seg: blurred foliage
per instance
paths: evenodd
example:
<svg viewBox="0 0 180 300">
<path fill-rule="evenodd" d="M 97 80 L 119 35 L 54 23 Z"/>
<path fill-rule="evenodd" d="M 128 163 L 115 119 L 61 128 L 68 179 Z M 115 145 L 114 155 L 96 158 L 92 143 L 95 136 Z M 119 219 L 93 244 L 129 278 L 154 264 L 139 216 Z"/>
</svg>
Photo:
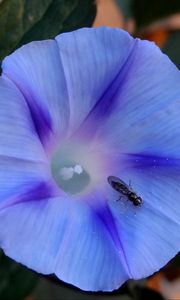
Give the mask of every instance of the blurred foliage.
<svg viewBox="0 0 180 300">
<path fill-rule="evenodd" d="M 34 40 L 39 40 L 53 38 L 59 33 L 73 30 L 82 27 L 90 27 L 92 24 L 96 14 L 96 8 L 94 0 L 23 0 L 2 0 L 0 3 L 0 60 L 13 50 L 21 45 Z"/>
<path fill-rule="evenodd" d="M 171 32 L 167 41 L 164 47 L 163 48 L 163 52 L 167 54 L 180 70 L 180 30 L 172 32 Z"/>
<path fill-rule="evenodd" d="M 124 15 L 127 18 L 134 16 L 136 21 L 137 28 L 136 29 L 137 36 L 139 31 L 143 30 L 148 24 L 149 26 L 151 22 L 160 20 L 161 18 L 169 16 L 173 14 L 180 13 L 180 0 L 154 0 L 150 1 L 146 0 L 116 0 L 116 1 Z M 167 36 L 165 44 L 163 47 L 162 51 L 169 56 L 176 66 L 180 69 L 180 30 L 174 31 L 169 31 L 169 33 L 167 29 Z"/>
<path fill-rule="evenodd" d="M 146 287 L 143 288 L 137 287 L 135 291 L 134 290 L 134 295 L 133 300 L 153 300 L 151 299 L 156 300 L 164 300 L 164 298 L 157 292 Z"/>
<path fill-rule="evenodd" d="M 180 251 L 171 261 L 171 266 L 174 267 L 180 267 Z"/>
<path fill-rule="evenodd" d="M 147 287 L 147 280 L 145 279 L 141 279 L 143 280 L 132 280 L 128 281 L 127 285 L 128 293 L 132 298 L 134 300 L 164 300 L 164 298 L 157 292 Z"/>
<path fill-rule="evenodd" d="M 116 0 L 116 2 L 120 8 L 122 12 L 125 17 L 126 18 L 130 17 L 132 14 L 132 4 L 133 0 Z"/>
<path fill-rule="evenodd" d="M 40 280 L 38 285 L 36 289 L 33 294 L 34 300 L 87 300 L 134 300 L 130 295 L 126 294 L 122 294 L 118 292 L 100 293 L 84 292 L 78 289 L 63 283 L 59 282 L 55 283 L 44 278 L 44 279 Z M 139 299 L 142 300 L 146 300 L 144 299 Z"/>
<path fill-rule="evenodd" d="M 37 282 L 38 276 L 33 272 L 29 270 L 25 267 L 15 262 L 9 258 L 4 255 L 2 251 L 0 251 L 0 299 L 5 300 L 20 300 L 22 299 L 30 293 L 35 286 Z"/>
<path fill-rule="evenodd" d="M 180 253 L 178 253 L 163 269 L 163 273 L 166 279 L 171 282 L 177 279 L 178 278 L 180 278 Z"/>
<path fill-rule="evenodd" d="M 50 276 L 40 280 L 38 285 L 33 294 L 35 300 L 51 300 L 49 299 L 58 300 L 90 300 L 141 300 L 163 300 L 163 298 L 157 293 L 147 287 L 147 280 L 141 280 L 135 281 L 131 280 L 126 283 L 118 289 L 111 292 L 85 292 L 78 289 L 72 286 L 62 282 L 54 277 Z"/>
<path fill-rule="evenodd" d="M 136 20 L 137 27 L 140 28 L 149 24 L 154 21 L 170 15 L 174 13 L 180 12 L 180 1 L 178 0 L 150 0 L 152 1 L 146 0 L 133 0 L 132 4 L 132 8 L 134 16 Z"/>
</svg>

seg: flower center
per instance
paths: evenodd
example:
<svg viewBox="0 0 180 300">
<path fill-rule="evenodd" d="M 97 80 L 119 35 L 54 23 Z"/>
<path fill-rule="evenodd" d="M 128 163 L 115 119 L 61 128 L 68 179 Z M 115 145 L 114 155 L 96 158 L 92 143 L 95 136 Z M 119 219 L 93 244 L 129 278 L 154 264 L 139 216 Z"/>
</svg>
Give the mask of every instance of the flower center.
<svg viewBox="0 0 180 300">
<path fill-rule="evenodd" d="M 97 145 L 83 145 L 83 143 L 79 143 L 71 141 L 62 146 L 58 147 L 54 153 L 52 157 L 51 164 L 51 171 L 54 179 L 59 187 L 65 191 L 65 192 L 73 195 L 74 194 L 84 193 L 91 189 L 95 185 L 100 184 L 100 183 L 104 177 L 104 168 L 105 168 L 102 157 L 102 152 L 97 149 Z"/>
<path fill-rule="evenodd" d="M 87 187 L 90 181 L 90 177 L 88 173 L 83 168 L 80 164 L 76 164 L 76 162 L 70 161 L 60 161 L 59 164 L 54 160 L 53 164 L 52 165 L 52 172 L 55 180 L 59 187 L 60 187 L 66 192 L 72 194 L 80 193 L 83 189 Z"/>
</svg>

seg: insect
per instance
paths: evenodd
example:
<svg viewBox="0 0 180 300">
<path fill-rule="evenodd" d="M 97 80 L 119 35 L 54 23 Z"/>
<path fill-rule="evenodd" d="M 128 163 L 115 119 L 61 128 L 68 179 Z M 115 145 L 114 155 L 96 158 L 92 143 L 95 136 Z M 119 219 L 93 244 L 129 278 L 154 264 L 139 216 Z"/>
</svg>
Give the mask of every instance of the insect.
<svg viewBox="0 0 180 300">
<path fill-rule="evenodd" d="M 128 185 L 120 179 L 118 177 L 112 176 L 108 176 L 108 178 L 107 179 L 112 188 L 124 195 L 132 202 L 134 206 L 140 206 L 142 203 L 142 198 L 135 193 L 131 187 L 130 184 Z"/>
</svg>

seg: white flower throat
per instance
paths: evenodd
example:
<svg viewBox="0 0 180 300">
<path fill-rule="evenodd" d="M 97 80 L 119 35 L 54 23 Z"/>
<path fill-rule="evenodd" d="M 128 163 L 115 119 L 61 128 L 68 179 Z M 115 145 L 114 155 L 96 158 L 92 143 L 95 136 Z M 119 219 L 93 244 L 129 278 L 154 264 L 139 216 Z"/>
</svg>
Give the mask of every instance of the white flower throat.
<svg viewBox="0 0 180 300">
<path fill-rule="evenodd" d="M 58 186 L 66 192 L 70 194 L 84 193 L 96 184 L 102 179 L 103 169 L 102 157 L 102 153 L 98 151 L 96 145 L 89 145 L 78 142 L 69 142 L 64 145 L 58 147 L 54 153 L 51 160 L 51 170 L 53 177 L 56 182 Z"/>
</svg>

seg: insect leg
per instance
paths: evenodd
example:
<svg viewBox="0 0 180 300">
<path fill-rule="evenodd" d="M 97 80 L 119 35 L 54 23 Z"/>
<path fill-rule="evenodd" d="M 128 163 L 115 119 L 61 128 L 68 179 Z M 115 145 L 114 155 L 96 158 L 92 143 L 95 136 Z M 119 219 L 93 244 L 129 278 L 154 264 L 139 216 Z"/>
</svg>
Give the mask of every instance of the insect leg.
<svg viewBox="0 0 180 300">
<path fill-rule="evenodd" d="M 123 199 L 126 199 L 127 201 L 127 197 L 125 196 L 120 196 L 118 200 L 116 201 L 119 201 Z"/>
</svg>

